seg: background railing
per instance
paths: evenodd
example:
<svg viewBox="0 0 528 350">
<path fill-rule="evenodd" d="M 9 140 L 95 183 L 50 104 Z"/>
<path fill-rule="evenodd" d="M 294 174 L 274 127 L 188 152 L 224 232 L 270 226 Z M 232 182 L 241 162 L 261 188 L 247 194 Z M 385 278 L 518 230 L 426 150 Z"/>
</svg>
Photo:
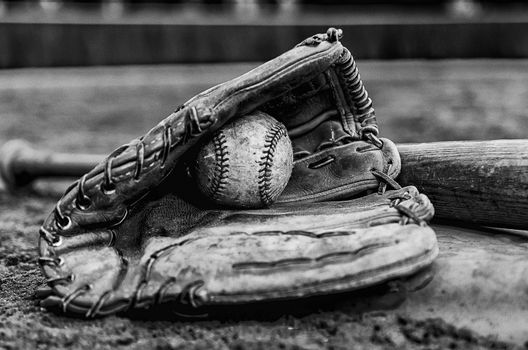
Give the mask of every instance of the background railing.
<svg viewBox="0 0 528 350">
<path fill-rule="evenodd" d="M 362 59 L 522 58 L 528 57 L 528 3 L 511 1 L 432 0 L 420 1 L 347 1 L 279 0 L 271 1 L 215 0 L 159 2 L 109 0 L 99 1 L 0 1 L 0 68 L 27 67 L 178 63 L 263 61 L 275 56 L 288 49 L 295 43 L 314 33 L 323 32 L 331 25 L 345 30 L 344 43 L 353 50 L 355 56 Z"/>
</svg>

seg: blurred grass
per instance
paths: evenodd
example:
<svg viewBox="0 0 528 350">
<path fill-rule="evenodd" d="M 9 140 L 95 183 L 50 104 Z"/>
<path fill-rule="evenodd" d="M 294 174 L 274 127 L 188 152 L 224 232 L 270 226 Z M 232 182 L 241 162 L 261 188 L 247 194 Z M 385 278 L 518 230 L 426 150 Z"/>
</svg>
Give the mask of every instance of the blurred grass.
<svg viewBox="0 0 528 350">
<path fill-rule="evenodd" d="M 257 63 L 216 65 L 140 66 L 100 68 L 38 69 L 0 70 L 0 143 L 15 138 L 23 138 L 43 147 L 56 150 L 100 152 L 107 153 L 121 144 L 144 133 L 193 95 L 213 85 L 235 77 L 253 68 Z M 528 138 L 528 60 L 475 60 L 471 61 L 426 61 L 358 62 L 363 79 L 374 102 L 382 135 L 397 142 L 421 142 L 447 140 L 515 138 Z"/>
</svg>

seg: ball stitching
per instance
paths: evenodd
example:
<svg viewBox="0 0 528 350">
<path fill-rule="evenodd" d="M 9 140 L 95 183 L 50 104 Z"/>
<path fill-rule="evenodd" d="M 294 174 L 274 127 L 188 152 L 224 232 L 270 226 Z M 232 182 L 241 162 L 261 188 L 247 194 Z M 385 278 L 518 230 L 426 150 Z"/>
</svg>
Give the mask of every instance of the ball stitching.
<svg viewBox="0 0 528 350">
<path fill-rule="evenodd" d="M 227 143 L 227 139 L 224 133 L 220 129 L 213 138 L 213 142 L 215 154 L 215 165 L 213 170 L 213 174 L 209 194 L 212 199 L 217 200 L 220 196 L 223 190 L 226 188 L 228 179 L 229 171 L 229 155 Z"/>
<path fill-rule="evenodd" d="M 279 140 L 287 134 L 285 127 L 281 123 L 277 123 L 270 128 L 270 130 L 266 133 L 263 150 L 263 154 L 260 159 L 261 159 L 258 179 L 258 188 L 261 201 L 267 206 L 271 205 L 273 201 L 271 188 L 272 174 L 272 167 L 275 153 Z"/>
</svg>

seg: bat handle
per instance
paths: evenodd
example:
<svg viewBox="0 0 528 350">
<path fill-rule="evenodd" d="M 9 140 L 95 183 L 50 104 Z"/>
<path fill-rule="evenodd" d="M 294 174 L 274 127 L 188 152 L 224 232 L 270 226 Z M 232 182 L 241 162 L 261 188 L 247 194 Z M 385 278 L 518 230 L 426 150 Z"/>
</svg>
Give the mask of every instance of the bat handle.
<svg viewBox="0 0 528 350">
<path fill-rule="evenodd" d="M 6 143 L 0 150 L 0 175 L 9 190 L 15 190 L 22 187 L 30 185 L 34 180 L 45 177 L 58 178 L 64 178 L 79 177 L 89 171 L 104 159 L 104 156 L 92 154 L 77 154 L 55 153 L 39 150 L 33 147 L 27 142 L 20 140 L 13 140 Z"/>
</svg>

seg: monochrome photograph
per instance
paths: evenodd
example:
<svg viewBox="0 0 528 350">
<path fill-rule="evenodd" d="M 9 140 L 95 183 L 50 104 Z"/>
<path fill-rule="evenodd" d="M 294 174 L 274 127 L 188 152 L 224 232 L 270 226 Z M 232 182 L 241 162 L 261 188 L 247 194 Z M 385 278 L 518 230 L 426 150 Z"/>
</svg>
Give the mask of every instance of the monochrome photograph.
<svg viewBox="0 0 528 350">
<path fill-rule="evenodd" d="M 524 349 L 528 347 L 528 6 L 524 1 L 466 0 L 327 0 L 0 0 L 0 349 Z"/>
</svg>

